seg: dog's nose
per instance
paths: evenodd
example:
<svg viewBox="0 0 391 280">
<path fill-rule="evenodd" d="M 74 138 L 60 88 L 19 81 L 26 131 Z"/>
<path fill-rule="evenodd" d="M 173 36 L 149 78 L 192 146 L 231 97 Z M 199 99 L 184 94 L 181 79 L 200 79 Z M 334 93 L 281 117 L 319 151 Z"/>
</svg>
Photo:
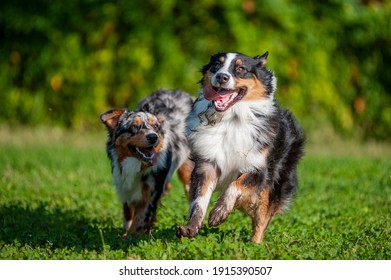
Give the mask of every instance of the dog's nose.
<svg viewBox="0 0 391 280">
<path fill-rule="evenodd" d="M 149 143 L 153 145 L 154 143 L 155 145 L 158 139 L 158 135 L 155 133 L 150 133 L 146 135 L 146 138 L 148 142 Z"/>
<path fill-rule="evenodd" d="M 230 76 L 224 73 L 218 73 L 216 77 L 217 82 L 219 82 L 221 84 L 227 83 L 229 81 L 230 77 Z"/>
</svg>

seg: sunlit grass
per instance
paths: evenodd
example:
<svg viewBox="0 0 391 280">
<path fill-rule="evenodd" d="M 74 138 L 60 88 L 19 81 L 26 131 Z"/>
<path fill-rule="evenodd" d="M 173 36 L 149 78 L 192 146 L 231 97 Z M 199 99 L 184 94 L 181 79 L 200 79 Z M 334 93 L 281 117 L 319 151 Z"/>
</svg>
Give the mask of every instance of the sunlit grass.
<svg viewBox="0 0 391 280">
<path fill-rule="evenodd" d="M 176 239 L 175 227 L 186 222 L 188 207 L 183 188 L 174 177 L 172 191 L 163 198 L 153 233 L 151 237 L 131 238 L 125 242 L 120 238 L 122 214 L 112 183 L 109 163 L 105 153 L 105 132 L 89 133 L 41 128 L 36 130 L 19 128 L 14 130 L 2 128 L 0 135 L 0 259 L 7 259 L 387 259 L 391 258 L 390 232 L 391 194 L 391 174 L 390 147 L 385 144 L 362 144 L 352 141 L 347 142 L 337 139 L 328 145 L 315 137 L 310 139 L 307 154 L 299 166 L 300 188 L 297 196 L 288 212 L 275 218 L 270 224 L 263 244 L 257 245 L 248 242 L 251 232 L 250 219 L 236 210 L 220 228 L 204 227 L 195 239 Z"/>
</svg>

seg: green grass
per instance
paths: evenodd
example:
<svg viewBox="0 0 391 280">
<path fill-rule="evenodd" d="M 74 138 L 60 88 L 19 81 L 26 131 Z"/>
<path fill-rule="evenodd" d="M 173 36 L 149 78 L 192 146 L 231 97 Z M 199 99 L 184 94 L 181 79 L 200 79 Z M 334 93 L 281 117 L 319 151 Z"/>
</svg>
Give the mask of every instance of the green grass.
<svg viewBox="0 0 391 280">
<path fill-rule="evenodd" d="M 116 196 L 112 182 L 109 163 L 104 150 L 105 134 L 42 129 L 13 129 L 1 128 L 0 135 L 0 259 L 391 259 L 390 219 L 391 207 L 391 148 L 387 145 L 369 144 L 361 145 L 355 142 L 332 141 L 310 140 L 306 155 L 299 166 L 300 188 L 290 210 L 272 221 L 266 233 L 264 242 L 259 245 L 248 242 L 251 232 L 250 219 L 236 210 L 219 229 L 204 226 L 196 238 L 179 240 L 175 236 L 175 227 L 186 222 L 188 206 L 183 189 L 175 177 L 172 191 L 163 198 L 152 237 L 131 238 L 126 241 L 120 239 L 122 219 L 121 208 Z"/>
</svg>

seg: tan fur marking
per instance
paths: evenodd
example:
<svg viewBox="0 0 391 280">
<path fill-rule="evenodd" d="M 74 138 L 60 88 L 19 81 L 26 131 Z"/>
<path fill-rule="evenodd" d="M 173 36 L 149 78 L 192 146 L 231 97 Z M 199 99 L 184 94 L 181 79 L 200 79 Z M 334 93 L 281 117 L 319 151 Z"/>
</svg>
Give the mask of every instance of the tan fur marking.
<svg viewBox="0 0 391 280">
<path fill-rule="evenodd" d="M 117 138 L 115 144 L 118 156 L 118 161 L 120 165 L 121 166 L 122 166 L 122 162 L 128 157 L 137 157 L 128 149 L 127 144 L 129 140 L 128 139 L 129 135 L 127 134 L 123 134 Z"/>
<path fill-rule="evenodd" d="M 278 209 L 278 203 L 270 202 L 270 190 L 267 186 L 263 187 L 260 193 L 257 190 L 256 185 L 249 184 L 245 185 L 243 183 L 246 174 L 244 174 L 236 180 L 235 185 L 236 189 L 241 193 L 236 202 L 235 208 L 239 209 L 251 217 L 253 225 L 253 232 L 251 240 L 256 243 L 262 242 L 264 235 L 264 233 L 273 216 L 277 213 Z"/>
<path fill-rule="evenodd" d="M 159 138 L 158 139 L 158 143 L 154 148 L 156 154 L 158 154 L 161 150 L 163 146 L 163 143 L 162 138 L 160 134 L 158 134 Z"/>
<path fill-rule="evenodd" d="M 164 118 L 163 115 L 159 114 L 158 113 L 157 118 L 158 122 L 161 124 L 165 123 L 164 122 Z"/>
<path fill-rule="evenodd" d="M 145 133 L 143 133 L 140 131 L 141 134 L 138 134 L 131 137 L 128 140 L 125 144 L 125 145 L 129 145 L 141 148 L 145 148 L 150 146 L 150 145 L 147 141 L 145 135 Z"/>
<path fill-rule="evenodd" d="M 251 239 L 253 242 L 258 243 L 262 242 L 264 236 L 264 232 L 266 229 L 271 219 L 271 216 L 269 210 L 269 194 L 270 192 L 268 188 L 264 188 L 261 192 L 259 199 L 260 199 L 260 206 L 257 210 L 257 214 L 253 219 L 253 233 Z"/>
<path fill-rule="evenodd" d="M 130 136 L 130 134 L 124 133 L 117 138 L 115 144 L 117 151 L 119 164 L 122 165 L 123 159 L 124 161 L 126 157 L 137 157 L 129 150 L 128 145 L 135 146 L 133 147 L 145 148 L 149 146 L 149 145 L 146 140 L 144 134 L 139 134 L 134 136 Z"/>
<path fill-rule="evenodd" d="M 169 182 L 168 181 L 165 187 L 164 192 L 163 192 L 165 195 L 168 194 L 172 187 L 172 184 Z"/>
<path fill-rule="evenodd" d="M 140 224 L 143 224 L 144 216 L 144 212 L 143 210 L 150 199 L 150 188 L 148 184 L 144 183 L 142 186 L 142 198 L 138 201 L 132 203 L 132 207 L 134 207 L 135 211 L 134 221 L 132 223 L 130 230 L 134 236 L 138 236 L 139 234 L 139 230 L 138 228 Z"/>
<path fill-rule="evenodd" d="M 191 179 L 191 175 L 194 167 L 194 162 L 188 159 L 178 168 L 178 176 L 181 181 L 184 185 L 187 198 L 190 199 L 189 192 Z"/>
<path fill-rule="evenodd" d="M 249 101 L 253 101 L 261 99 L 266 96 L 266 89 L 262 82 L 257 79 L 255 75 L 250 79 L 236 79 L 236 87 L 247 87 L 247 92 L 243 99 L 244 100 Z"/>
<path fill-rule="evenodd" d="M 124 222 L 123 226 L 124 232 L 122 236 L 122 238 L 126 238 L 130 229 L 134 216 L 134 212 L 135 210 L 133 206 L 129 206 L 126 202 L 125 204 L 124 202 L 123 207 Z"/>
<path fill-rule="evenodd" d="M 211 79 L 214 74 L 208 70 L 203 77 L 202 81 L 202 85 L 205 86 L 211 86 L 209 87 L 213 86 L 211 84 Z"/>
<path fill-rule="evenodd" d="M 148 144 L 146 140 L 144 135 L 140 134 L 134 135 L 135 136 L 130 136 L 130 134 L 124 133 L 117 138 L 115 144 L 118 147 L 126 147 L 126 149 L 128 145 L 132 145 L 132 146 L 144 148 L 142 147 L 148 147 Z"/>
<path fill-rule="evenodd" d="M 244 177 L 248 175 L 249 174 L 244 174 L 236 180 L 235 185 L 236 189 L 241 193 L 240 197 L 237 199 L 235 207 L 239 209 L 250 216 L 253 219 L 256 215 L 256 210 L 259 206 L 260 202 L 259 200 L 257 188 L 256 185 L 258 184 L 250 184 L 244 185 L 243 182 L 246 178 Z"/>
<path fill-rule="evenodd" d="M 138 125 L 142 125 L 142 119 L 139 117 L 134 117 L 133 120 L 134 123 Z"/>
<path fill-rule="evenodd" d="M 244 62 L 240 59 L 237 59 L 235 63 L 236 66 L 242 65 L 243 63 Z"/>
<path fill-rule="evenodd" d="M 129 206 L 127 203 L 124 203 L 123 206 L 123 211 L 124 217 L 127 221 L 131 221 L 133 219 L 134 213 L 134 208 Z"/>
<path fill-rule="evenodd" d="M 109 128 L 109 130 L 113 131 L 118 125 L 119 120 L 121 116 L 125 111 L 125 109 L 116 109 L 105 113 L 101 115 L 101 119 L 104 124 Z"/>
</svg>

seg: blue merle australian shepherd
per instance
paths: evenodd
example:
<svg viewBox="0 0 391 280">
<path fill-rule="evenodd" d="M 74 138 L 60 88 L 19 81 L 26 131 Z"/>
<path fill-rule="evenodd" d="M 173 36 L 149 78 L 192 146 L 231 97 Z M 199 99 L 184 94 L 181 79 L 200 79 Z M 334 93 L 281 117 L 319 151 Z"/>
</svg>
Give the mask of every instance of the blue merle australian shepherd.
<svg viewBox="0 0 391 280">
<path fill-rule="evenodd" d="M 187 162 L 190 151 L 185 133 L 185 122 L 194 100 L 190 95 L 178 90 L 158 90 L 142 100 L 134 111 L 123 109 L 111 109 L 100 116 L 101 120 L 106 126 L 108 131 L 107 152 L 108 156 L 111 161 L 112 173 L 118 196 L 123 206 L 125 237 L 130 232 L 136 236 L 143 232 L 150 233 L 155 217 L 158 204 L 162 194 L 169 185 L 169 181 L 174 172 L 179 168 L 179 176 L 185 185 L 189 185 L 191 166 Z"/>
<path fill-rule="evenodd" d="M 190 195 L 190 215 L 187 225 L 177 227 L 178 237 L 193 237 L 197 235 L 202 225 L 212 193 L 218 189 L 222 192 L 210 213 L 208 222 L 210 226 L 217 226 L 225 221 L 233 209 L 239 209 L 250 216 L 252 220 L 252 241 L 258 243 L 262 242 L 266 228 L 274 215 L 286 209 L 297 188 L 296 166 L 303 153 L 304 136 L 302 130 L 290 112 L 278 106 L 274 97 L 276 86 L 276 78 L 273 73 L 265 67 L 268 55 L 268 51 L 262 56 L 251 57 L 238 53 L 218 53 L 212 56 L 210 62 L 202 68 L 202 87 L 187 120 L 188 137 L 191 148 L 191 156 L 195 166 L 191 176 Z"/>
</svg>

